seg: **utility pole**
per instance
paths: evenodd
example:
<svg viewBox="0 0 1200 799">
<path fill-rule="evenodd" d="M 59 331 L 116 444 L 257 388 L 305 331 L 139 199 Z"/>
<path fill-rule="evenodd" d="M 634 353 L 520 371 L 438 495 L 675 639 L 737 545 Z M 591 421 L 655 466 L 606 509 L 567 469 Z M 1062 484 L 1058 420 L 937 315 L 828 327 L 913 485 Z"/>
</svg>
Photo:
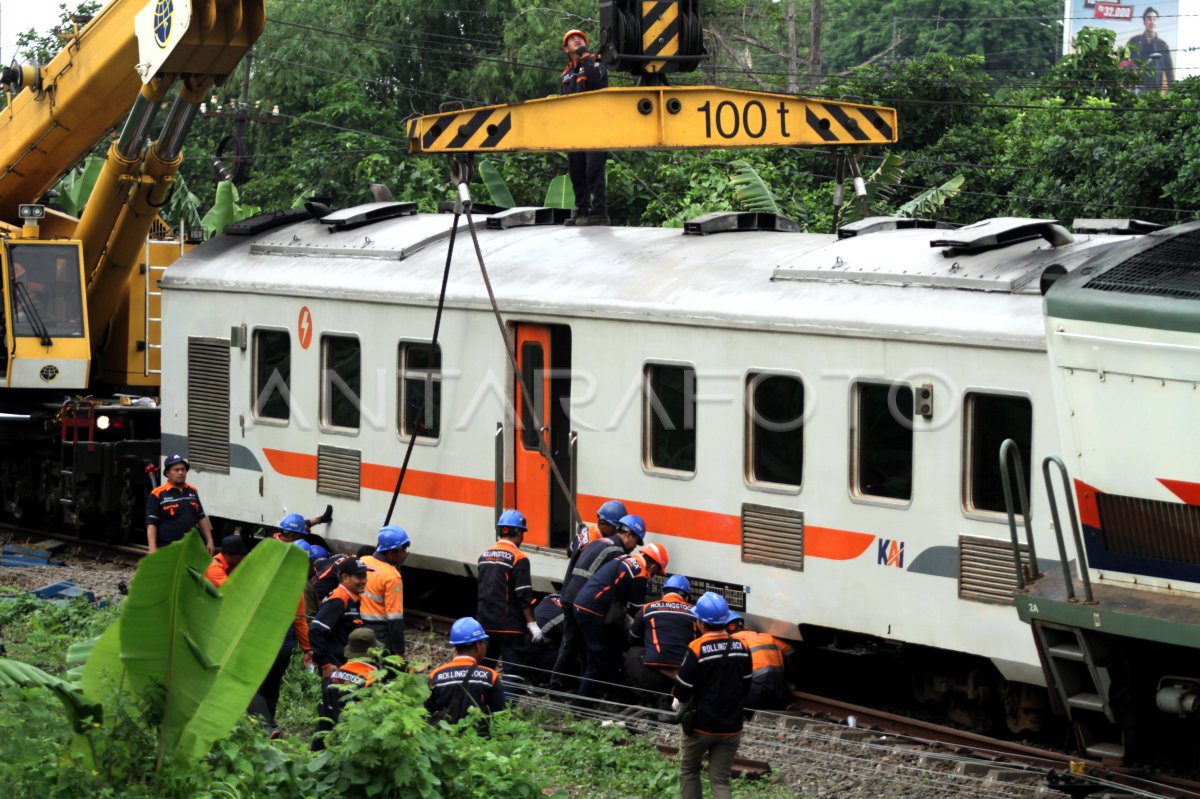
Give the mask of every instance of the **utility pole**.
<svg viewBox="0 0 1200 799">
<path fill-rule="evenodd" d="M 821 27 L 822 19 L 821 0 L 811 0 L 811 17 L 810 40 L 808 67 L 808 79 L 810 91 L 816 89 L 819 84 L 821 73 Z"/>
<path fill-rule="evenodd" d="M 270 115 L 259 113 L 260 108 L 258 103 L 251 109 L 249 95 L 251 73 L 254 55 L 252 48 L 246 54 L 243 64 L 243 75 L 240 99 L 229 103 L 229 110 L 223 110 L 215 94 L 212 98 L 212 110 L 202 104 L 201 111 L 210 117 L 234 120 L 234 132 L 224 136 L 219 142 L 213 164 L 218 180 L 229 180 L 238 185 L 249 178 L 251 162 L 246 145 L 248 123 L 279 124 L 284 120 L 279 118 L 279 110 L 277 105 L 273 107 Z"/>
<path fill-rule="evenodd" d="M 796 94 L 799 90 L 798 78 L 799 68 L 799 60 L 797 50 L 797 39 L 795 5 L 795 0 L 786 0 L 785 13 L 785 22 L 787 38 L 788 68 L 788 74 L 787 93 Z"/>
</svg>

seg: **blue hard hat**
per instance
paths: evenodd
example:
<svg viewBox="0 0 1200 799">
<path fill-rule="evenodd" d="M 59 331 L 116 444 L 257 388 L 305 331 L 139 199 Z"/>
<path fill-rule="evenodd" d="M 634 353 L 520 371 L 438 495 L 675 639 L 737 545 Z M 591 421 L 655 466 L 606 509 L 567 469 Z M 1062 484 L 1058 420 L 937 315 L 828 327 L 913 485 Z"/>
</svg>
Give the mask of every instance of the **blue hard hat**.
<svg viewBox="0 0 1200 799">
<path fill-rule="evenodd" d="M 466 645 L 488 640 L 488 636 L 480 623 L 474 617 L 464 617 L 455 621 L 451 628 L 449 639 L 450 644 L 456 646 Z"/>
<path fill-rule="evenodd" d="M 165 472 L 173 466 L 177 464 L 182 463 L 185 467 L 185 469 L 190 469 L 190 466 L 185 458 L 178 454 L 173 454 L 164 459 L 163 472 Z"/>
<path fill-rule="evenodd" d="M 643 541 L 646 533 L 646 526 L 644 520 L 639 516 L 630 514 L 622 517 L 619 521 L 618 526 L 625 529 L 634 534 L 639 543 Z"/>
<path fill-rule="evenodd" d="M 736 615 L 730 611 L 728 604 L 725 598 L 713 592 L 708 592 L 700 597 L 693 609 L 692 613 L 703 623 L 713 625 L 725 624 L 732 620 Z"/>
<path fill-rule="evenodd" d="M 518 511 L 513 509 L 508 509 L 501 514 L 496 524 L 497 528 L 515 528 L 525 532 L 528 528 L 524 515 Z"/>
<path fill-rule="evenodd" d="M 300 548 L 311 555 L 311 545 L 306 541 L 302 539 L 295 540 L 293 543 Z"/>
<path fill-rule="evenodd" d="M 627 513 L 624 504 L 617 500 L 609 500 L 602 504 L 597 512 L 597 516 L 600 521 L 616 526 Z"/>
<path fill-rule="evenodd" d="M 303 516 L 297 513 L 289 513 L 279 522 L 278 526 L 280 530 L 300 535 L 306 534 L 308 530 L 306 522 Z"/>
<path fill-rule="evenodd" d="M 318 544 L 310 546 L 309 553 L 310 559 L 314 560 L 314 561 L 323 559 L 329 557 L 330 553 L 326 548 Z"/>
<path fill-rule="evenodd" d="M 397 525 L 387 525 L 379 531 L 378 539 L 375 553 L 380 554 L 410 545 L 410 537 L 404 529 Z"/>
<path fill-rule="evenodd" d="M 676 574 L 668 578 L 663 585 L 664 590 L 668 590 L 673 589 L 686 594 L 691 594 L 691 588 L 689 580 L 684 575 Z"/>
</svg>

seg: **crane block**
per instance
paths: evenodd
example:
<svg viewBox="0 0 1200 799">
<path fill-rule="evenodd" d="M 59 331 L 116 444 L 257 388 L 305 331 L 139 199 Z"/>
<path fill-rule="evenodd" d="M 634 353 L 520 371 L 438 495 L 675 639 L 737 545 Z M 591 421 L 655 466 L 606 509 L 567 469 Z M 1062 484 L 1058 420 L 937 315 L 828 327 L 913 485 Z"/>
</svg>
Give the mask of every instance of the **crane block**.
<svg viewBox="0 0 1200 799">
<path fill-rule="evenodd" d="M 708 86 L 649 86 L 612 88 L 517 103 L 459 110 L 413 118 L 408 127 L 410 153 L 469 153 L 528 151 L 587 151 L 812 146 L 879 145 L 897 142 L 897 114 L 892 108 Z"/>
</svg>

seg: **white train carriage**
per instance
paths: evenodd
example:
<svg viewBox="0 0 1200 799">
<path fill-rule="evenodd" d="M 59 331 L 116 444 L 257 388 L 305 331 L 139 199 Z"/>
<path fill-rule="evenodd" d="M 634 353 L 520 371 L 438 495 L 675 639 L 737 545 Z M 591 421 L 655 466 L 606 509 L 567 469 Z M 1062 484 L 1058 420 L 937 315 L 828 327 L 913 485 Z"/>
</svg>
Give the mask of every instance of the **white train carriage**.
<svg viewBox="0 0 1200 799">
<path fill-rule="evenodd" d="M 772 232 L 684 235 L 673 229 L 525 227 L 480 230 L 479 237 L 500 306 L 540 419 L 513 411 L 519 393 L 465 230 L 460 230 L 437 352 L 429 347 L 452 216 L 415 214 L 356 227 L 312 220 L 215 240 L 184 257 L 164 278 L 164 452 L 186 452 L 210 514 L 234 520 L 273 523 L 285 512 L 334 503 L 337 515 L 327 537 L 346 547 L 372 541 L 386 513 L 410 434 L 418 439 L 394 516 L 413 536 L 412 566 L 463 574 L 491 541 L 498 502 L 520 508 L 531 521 L 526 543 L 539 589 L 550 589 L 564 571 L 570 509 L 535 444 L 541 431 L 589 522 L 603 499 L 620 497 L 670 551 L 670 570 L 721 588 L 754 624 L 791 637 L 834 630 L 987 658 L 1010 682 L 1044 683 L 1033 640 L 1012 609 L 1014 573 L 995 453 L 1002 439 L 1015 438 L 1028 460 L 1058 449 L 1038 281 L 1049 264 L 1072 268 L 1120 236 L 1072 239 L 1062 228 L 1035 220 L 996 220 L 953 231 L 864 222 L 852 237 Z M 1041 553 L 1055 552 L 1043 499 L 1032 510 Z M 413 412 L 426 392 L 431 401 L 421 419 Z"/>
</svg>

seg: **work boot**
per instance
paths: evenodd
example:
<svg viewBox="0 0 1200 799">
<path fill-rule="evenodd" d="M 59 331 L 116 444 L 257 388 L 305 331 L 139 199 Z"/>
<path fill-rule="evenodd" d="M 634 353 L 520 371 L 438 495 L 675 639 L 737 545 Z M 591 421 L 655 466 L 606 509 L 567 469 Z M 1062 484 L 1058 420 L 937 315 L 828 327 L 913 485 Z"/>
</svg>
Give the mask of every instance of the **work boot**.
<svg viewBox="0 0 1200 799">
<path fill-rule="evenodd" d="M 589 216 L 588 212 L 577 208 L 572 211 L 570 218 L 563 222 L 564 226 L 584 226 L 588 224 Z"/>
<path fill-rule="evenodd" d="M 586 224 L 590 226 L 611 226 L 611 220 L 607 213 L 600 213 L 588 215 Z"/>
</svg>

